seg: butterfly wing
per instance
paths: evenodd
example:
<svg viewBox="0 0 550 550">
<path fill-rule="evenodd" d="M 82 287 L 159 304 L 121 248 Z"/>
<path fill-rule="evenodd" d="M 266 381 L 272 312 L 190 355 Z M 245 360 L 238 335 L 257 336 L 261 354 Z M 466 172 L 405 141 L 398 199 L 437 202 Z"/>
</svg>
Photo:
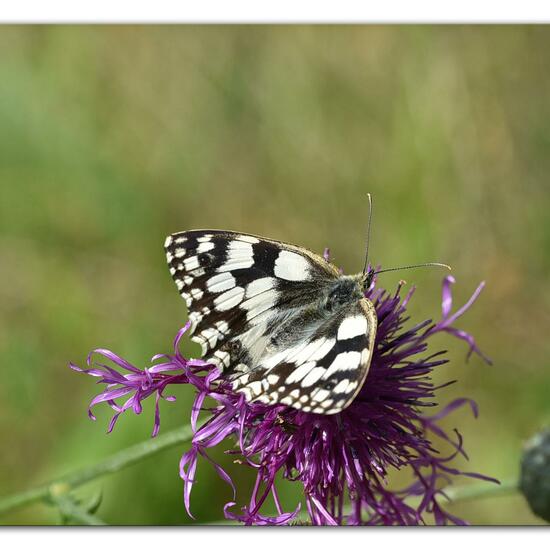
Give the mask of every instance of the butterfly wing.
<svg viewBox="0 0 550 550">
<path fill-rule="evenodd" d="M 371 360 L 377 325 L 377 319 L 374 307 L 368 299 L 361 299 L 347 307 L 317 327 L 313 334 L 296 342 L 293 346 L 280 348 L 264 355 L 256 368 L 235 378 L 233 386 L 236 391 L 244 392 L 248 401 L 258 401 L 268 404 L 284 404 L 303 411 L 321 414 L 332 414 L 339 413 L 351 403 L 362 386 L 367 375 Z"/>
<path fill-rule="evenodd" d="M 202 356 L 224 370 L 246 372 L 254 366 L 265 351 L 273 325 L 284 319 L 290 312 L 315 302 L 321 289 L 339 277 L 337 269 L 323 258 L 303 248 L 280 242 L 246 234 L 214 230 L 194 230 L 174 234 L 166 238 L 165 249 L 171 274 L 188 307 L 192 340 L 202 345 Z"/>
</svg>

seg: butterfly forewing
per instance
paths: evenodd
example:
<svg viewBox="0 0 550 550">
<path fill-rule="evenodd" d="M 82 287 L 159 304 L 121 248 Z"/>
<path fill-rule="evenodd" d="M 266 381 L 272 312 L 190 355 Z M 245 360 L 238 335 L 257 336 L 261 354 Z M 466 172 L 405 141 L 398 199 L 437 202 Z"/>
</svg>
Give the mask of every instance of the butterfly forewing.
<svg viewBox="0 0 550 550">
<path fill-rule="evenodd" d="M 369 366 L 371 349 L 376 327 L 376 317 L 371 303 L 364 299 L 356 300 L 334 315 L 325 315 L 318 301 L 341 277 L 337 269 L 321 257 L 305 249 L 281 242 L 245 234 L 214 230 L 197 230 L 174 234 L 166 239 L 165 248 L 171 274 L 188 307 L 192 339 L 201 344 L 203 358 L 215 364 L 231 378 L 235 389 L 244 392 L 248 399 L 272 404 L 281 403 L 308 411 L 330 413 L 337 412 L 347 405 L 361 386 Z M 354 331 L 360 333 L 351 338 L 342 336 Z"/>
<path fill-rule="evenodd" d="M 174 234 L 166 239 L 165 248 L 171 274 L 188 306 L 192 339 L 202 345 L 204 355 L 229 337 L 234 338 L 247 331 L 260 321 L 266 321 L 270 309 L 286 304 L 287 307 L 309 295 L 313 299 L 320 284 L 324 281 L 338 277 L 337 271 L 322 258 L 297 247 L 248 235 L 215 230 L 202 231 L 198 230 Z"/>
</svg>

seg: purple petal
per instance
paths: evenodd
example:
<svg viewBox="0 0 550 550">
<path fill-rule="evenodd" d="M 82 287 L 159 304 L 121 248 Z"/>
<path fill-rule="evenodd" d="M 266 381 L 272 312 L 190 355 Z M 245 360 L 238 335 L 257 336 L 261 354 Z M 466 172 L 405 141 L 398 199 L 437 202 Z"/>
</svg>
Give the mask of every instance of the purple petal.
<svg viewBox="0 0 550 550">
<path fill-rule="evenodd" d="M 194 477 L 196 472 L 197 462 L 197 451 L 193 448 L 183 455 L 180 461 L 180 476 L 184 481 L 184 502 L 187 513 L 191 518 L 195 519 L 190 510 L 190 496 L 193 484 L 194 484 Z M 184 470 L 187 465 L 187 471 Z"/>
<path fill-rule="evenodd" d="M 456 282 L 454 277 L 450 275 L 444 276 L 442 287 L 442 319 L 446 319 L 450 313 L 452 306 L 452 295 L 451 286 Z"/>
<path fill-rule="evenodd" d="M 460 308 L 452 315 L 447 319 L 448 324 L 452 324 L 468 310 L 473 304 L 477 299 L 479 295 L 485 286 L 485 282 L 481 282 L 465 305 Z"/>
</svg>

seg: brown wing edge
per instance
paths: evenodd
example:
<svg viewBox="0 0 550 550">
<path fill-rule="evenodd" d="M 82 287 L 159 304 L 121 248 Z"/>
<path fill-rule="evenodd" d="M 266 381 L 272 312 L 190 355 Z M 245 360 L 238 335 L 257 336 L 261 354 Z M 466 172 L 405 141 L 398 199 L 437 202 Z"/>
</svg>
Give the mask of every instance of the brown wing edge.
<svg viewBox="0 0 550 550">
<path fill-rule="evenodd" d="M 349 398 L 348 402 L 342 410 L 350 406 L 362 388 L 369 372 L 373 354 L 377 329 L 377 317 L 374 305 L 368 298 L 362 298 L 359 302 L 360 306 L 368 320 L 369 331 L 367 335 L 367 348 L 362 353 L 360 366 L 363 372 L 355 391 Z M 364 352 L 368 350 L 368 355 L 364 360 L 363 357 Z"/>
</svg>

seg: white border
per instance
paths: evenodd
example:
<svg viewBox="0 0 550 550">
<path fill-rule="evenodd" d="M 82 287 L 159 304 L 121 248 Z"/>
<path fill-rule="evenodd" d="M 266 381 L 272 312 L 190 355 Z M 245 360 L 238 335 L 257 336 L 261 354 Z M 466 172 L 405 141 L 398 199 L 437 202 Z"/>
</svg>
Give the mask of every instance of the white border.
<svg viewBox="0 0 550 550">
<path fill-rule="evenodd" d="M 66 528 L 0 529 L 0 541 L 4 548 L 19 548 L 24 544 L 35 545 L 40 548 L 60 550 L 96 550 L 100 548 L 131 548 L 135 550 L 155 548 L 161 550 L 172 548 L 200 549 L 219 548 L 226 550 L 242 550 L 246 548 L 279 548 L 286 543 L 291 548 L 313 548 L 317 550 L 328 550 L 352 544 L 357 548 L 368 547 L 389 549 L 424 550 L 428 547 L 458 550 L 474 546 L 506 547 L 545 547 L 537 545 L 546 539 L 547 528 L 507 528 L 445 527 L 391 528 L 387 527 L 363 528 L 270 527 L 258 528 L 235 527 L 125 528 Z"/>
<path fill-rule="evenodd" d="M 433 0 L 189 0 L 97 0 L 93 1 L 57 0 L 19 0 L 15 2 L 3 2 L 0 11 L 0 22 L 9 23 L 55 22 L 66 23 L 103 23 L 112 22 L 143 23 L 147 22 L 164 23 L 176 22 L 197 23 L 256 23 L 260 22 L 335 23 L 368 22 L 373 23 L 423 23 L 492 22 L 500 23 L 513 22 L 541 22 L 550 21 L 550 3 L 543 0 L 465 0 L 455 1 Z"/>
<path fill-rule="evenodd" d="M 83 3 L 72 0 L 21 0 L 5 3 L 0 9 L 0 23 L 240 23 L 359 23 L 509 23 L 513 22 L 538 23 L 550 21 L 550 4 L 539 0 L 506 1 L 486 0 L 464 0 L 452 2 L 437 0 L 379 0 L 375 1 L 319 0 L 312 2 L 293 0 L 264 1 L 260 0 L 205 0 L 191 2 L 187 0 L 114 0 Z M 0 529 L 0 540 L 3 547 L 10 548 L 29 543 L 43 548 L 91 550 L 122 545 L 135 549 L 173 547 L 201 548 L 214 546 L 226 550 L 234 548 L 242 550 L 244 538 L 251 548 L 265 543 L 266 529 L 220 528 L 208 527 L 131 529 L 103 528 L 8 528 Z M 288 545 L 331 550 L 354 538 L 359 544 L 387 548 L 397 546 L 411 550 L 425 550 L 427 542 L 432 546 L 440 545 L 447 550 L 462 550 L 473 542 L 496 546 L 500 543 L 524 547 L 545 535 L 541 529 L 426 528 L 406 529 L 370 528 L 325 529 L 299 528 L 268 528 L 270 539 L 278 546 L 288 540 Z"/>
</svg>

